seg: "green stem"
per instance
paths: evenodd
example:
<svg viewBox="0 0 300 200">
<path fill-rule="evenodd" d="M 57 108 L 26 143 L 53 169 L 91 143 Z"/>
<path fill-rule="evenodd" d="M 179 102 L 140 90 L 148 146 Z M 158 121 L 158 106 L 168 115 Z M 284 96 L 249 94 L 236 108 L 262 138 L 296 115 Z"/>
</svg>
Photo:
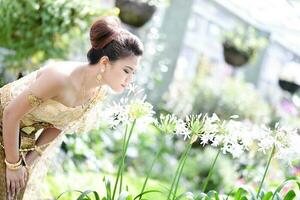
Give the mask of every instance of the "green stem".
<svg viewBox="0 0 300 200">
<path fill-rule="evenodd" d="M 221 151 L 221 149 L 219 149 L 217 154 L 215 158 L 211 167 L 210 168 L 209 173 L 204 184 L 202 188 L 202 192 L 205 192 L 206 189 L 209 181 L 212 175 L 214 167 Z"/>
<path fill-rule="evenodd" d="M 258 190 L 256 197 L 258 198 L 263 184 L 268 170 L 273 156 L 275 151 L 275 146 L 274 144 L 270 155 L 268 161 L 267 165 L 265 169 L 263 177 Z"/>
<path fill-rule="evenodd" d="M 178 187 L 180 178 L 183 171 L 184 166 L 187 158 L 188 156 L 188 154 L 192 146 L 192 144 L 189 144 L 186 151 L 184 155 L 184 160 L 183 158 L 182 164 L 180 169 L 179 174 L 177 177 L 176 183 L 174 191 L 174 194 L 172 200 L 175 200 Z"/>
<path fill-rule="evenodd" d="M 147 174 L 146 178 L 143 184 L 141 192 L 140 191 L 141 197 L 140 195 L 139 200 L 141 200 L 141 199 L 143 195 L 143 193 L 145 189 L 147 182 L 152 171 L 153 167 L 161 152 L 163 148 L 161 146 L 158 151 L 156 153 L 155 158 L 154 158 L 148 171 Z"/>
<path fill-rule="evenodd" d="M 168 194 L 167 200 L 169 200 L 171 197 L 174 186 L 177 180 L 178 174 L 179 176 L 179 172 L 181 168 L 181 164 L 182 165 L 184 159 L 184 155 L 185 155 L 187 150 L 189 149 L 187 147 L 184 152 L 180 158 L 175 174 L 175 175 L 172 181 L 171 187 Z"/>
<path fill-rule="evenodd" d="M 114 187 L 113 193 L 112 200 L 114 200 L 115 195 L 119 179 L 121 174 L 123 174 L 123 163 L 124 163 L 127 150 L 129 141 L 131 137 L 133 131 L 134 125 L 135 127 L 136 120 L 134 120 L 131 127 L 127 141 L 126 141 L 124 150 L 121 160 L 121 164 L 119 166 L 117 176 Z"/>
<path fill-rule="evenodd" d="M 171 187 L 170 187 L 168 195 L 167 200 L 169 200 L 171 196 L 175 182 L 177 178 L 178 172 L 179 172 L 183 157 L 182 155 L 181 157 L 178 164 L 175 174 L 175 176 L 172 181 Z"/>
<path fill-rule="evenodd" d="M 126 141 L 128 128 L 128 124 L 126 124 L 125 129 L 125 134 L 122 146 L 122 157 L 124 154 Z M 122 190 L 123 176 L 123 168 L 121 171 L 120 177 L 119 194 L 120 194 Z M 124 162 L 123 161 L 122 166 L 124 166 Z"/>
</svg>

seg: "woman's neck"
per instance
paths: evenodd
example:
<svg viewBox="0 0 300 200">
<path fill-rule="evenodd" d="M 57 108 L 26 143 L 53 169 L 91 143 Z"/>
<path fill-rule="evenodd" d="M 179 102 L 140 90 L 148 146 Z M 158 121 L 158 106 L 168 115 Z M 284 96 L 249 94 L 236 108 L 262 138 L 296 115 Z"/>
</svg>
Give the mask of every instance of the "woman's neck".
<svg viewBox="0 0 300 200">
<path fill-rule="evenodd" d="M 81 86 L 86 88 L 85 89 L 86 91 L 90 91 L 96 89 L 97 87 L 105 85 L 105 84 L 104 80 L 99 81 L 96 77 L 100 72 L 100 68 L 96 65 L 91 65 L 87 63 L 82 63 L 82 64 L 78 66 L 77 71 L 79 80 L 83 80 L 84 81 L 80 81 L 83 85 Z"/>
</svg>

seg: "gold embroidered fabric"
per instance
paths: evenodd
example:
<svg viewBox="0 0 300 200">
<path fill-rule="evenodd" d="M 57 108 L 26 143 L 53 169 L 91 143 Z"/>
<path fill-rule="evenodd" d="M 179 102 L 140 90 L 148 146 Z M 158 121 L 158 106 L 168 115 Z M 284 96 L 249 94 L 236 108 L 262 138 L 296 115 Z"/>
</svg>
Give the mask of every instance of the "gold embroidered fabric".
<svg viewBox="0 0 300 200">
<path fill-rule="evenodd" d="M 27 97 L 28 100 L 31 106 L 34 107 L 41 105 L 43 102 L 44 101 L 40 98 L 36 96 L 31 92 L 30 92 Z"/>
<path fill-rule="evenodd" d="M 21 125 L 28 127 L 36 122 L 46 122 L 51 124 L 55 127 L 68 133 L 82 131 L 87 129 L 85 121 L 88 117 L 88 113 L 97 107 L 96 111 L 99 110 L 99 106 L 97 106 L 104 98 L 106 94 L 107 88 L 99 88 L 96 93 L 94 97 L 88 102 L 82 106 L 68 107 L 61 103 L 54 100 L 50 99 L 43 101 L 39 98 L 33 95 L 28 97 L 29 102 L 32 102 L 32 106 L 35 108 L 31 112 L 25 115 L 21 121 Z M 32 82 L 36 79 L 37 71 L 35 71 L 30 74 L 12 83 L 8 84 L 1 88 L 2 94 L 0 98 L 1 102 L 1 106 L 4 108 L 10 101 L 23 91 L 26 87 L 28 88 Z M 31 132 L 31 128 L 25 128 L 25 132 Z M 91 126 L 94 123 L 90 123 Z"/>
<path fill-rule="evenodd" d="M 25 115 L 20 122 L 21 146 L 23 148 L 33 147 L 39 131 L 44 128 L 54 127 L 62 130 L 61 134 L 51 142 L 51 143 L 44 151 L 41 157 L 37 160 L 35 162 L 31 168 L 29 179 L 21 199 L 28 200 L 42 199 L 43 195 L 41 192 L 41 183 L 47 173 L 49 167 L 53 161 L 63 139 L 65 134 L 82 133 L 87 132 L 91 129 L 96 127 L 99 118 L 101 114 L 100 112 L 103 100 L 106 94 L 107 88 L 99 88 L 94 97 L 92 97 L 90 101 L 81 106 L 72 107 L 68 107 L 59 102 L 50 99 L 43 101 L 34 96 L 28 96 L 27 100 L 29 101 L 34 108 L 31 112 Z M 19 79 L 0 88 L 0 115 L 2 120 L 2 114 L 3 108 L 8 105 L 10 101 L 20 94 L 24 89 L 29 88 L 31 84 L 35 81 L 38 71 L 35 71 Z M 3 176 L 5 172 L 5 164 L 1 165 L 1 159 L 4 158 L 4 151 L 0 149 L 0 174 Z M 5 191 L 4 185 L 0 185 L 0 196 L 2 195 L 1 190 Z M 1 134 L 2 136 L 2 130 L 0 130 Z"/>
</svg>

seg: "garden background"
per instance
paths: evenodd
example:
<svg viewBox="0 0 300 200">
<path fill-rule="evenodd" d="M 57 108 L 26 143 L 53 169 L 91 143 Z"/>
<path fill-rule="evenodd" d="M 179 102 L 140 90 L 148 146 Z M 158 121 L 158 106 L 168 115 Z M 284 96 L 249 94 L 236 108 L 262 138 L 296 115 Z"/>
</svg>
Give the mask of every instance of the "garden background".
<svg viewBox="0 0 300 200">
<path fill-rule="evenodd" d="M 1 85 L 17 79 L 53 60 L 63 60 L 86 61 L 86 53 L 90 47 L 89 40 L 89 26 L 98 17 L 108 15 L 118 16 L 126 29 L 140 37 L 144 44 L 145 50 L 140 69 L 136 75 L 134 83 L 124 95 L 110 95 L 99 110 L 96 127 L 88 133 L 66 134 L 41 190 L 44 199 L 98 199 L 128 199 L 219 199 L 299 199 L 300 151 L 299 152 L 300 105 L 300 0 L 266 0 L 262 1 L 216 0 L 90 0 L 86 1 L 74 0 L 0 0 L 0 81 Z M 80 194 L 86 190 L 86 196 Z"/>
</svg>

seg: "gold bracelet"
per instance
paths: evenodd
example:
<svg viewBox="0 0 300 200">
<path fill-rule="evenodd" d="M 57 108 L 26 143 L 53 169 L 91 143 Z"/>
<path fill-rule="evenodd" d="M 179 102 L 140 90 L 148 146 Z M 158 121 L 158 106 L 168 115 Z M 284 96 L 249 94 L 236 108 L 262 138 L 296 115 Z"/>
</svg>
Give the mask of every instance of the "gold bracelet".
<svg viewBox="0 0 300 200">
<path fill-rule="evenodd" d="M 21 157 L 17 163 L 9 163 L 6 159 L 5 157 L 5 160 L 4 160 L 7 167 L 11 168 L 15 168 L 21 165 L 22 163 L 22 159 Z"/>
<path fill-rule="evenodd" d="M 4 159 L 7 168 L 11 170 L 15 171 L 19 170 L 22 166 L 22 161 L 23 161 L 21 157 L 18 162 L 13 164 L 8 162 L 5 157 L 5 161 Z"/>
<path fill-rule="evenodd" d="M 43 151 L 39 146 L 35 145 L 35 147 L 34 147 L 36 152 L 37 152 L 39 156 L 42 156 L 43 152 Z"/>
<path fill-rule="evenodd" d="M 16 171 L 23 167 L 23 165 L 18 165 L 20 166 L 14 167 L 6 166 L 7 168 L 11 170 Z"/>
</svg>

